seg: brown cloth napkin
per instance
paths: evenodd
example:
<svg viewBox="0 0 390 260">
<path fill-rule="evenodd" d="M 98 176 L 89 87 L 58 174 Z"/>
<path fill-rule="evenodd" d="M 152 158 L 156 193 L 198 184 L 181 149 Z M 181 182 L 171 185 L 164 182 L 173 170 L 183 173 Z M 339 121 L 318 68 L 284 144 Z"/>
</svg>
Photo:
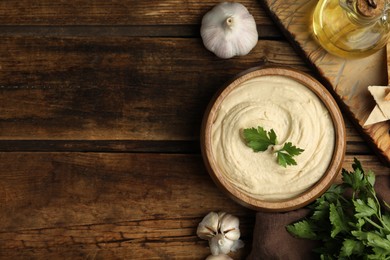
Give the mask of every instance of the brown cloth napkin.
<svg viewBox="0 0 390 260">
<path fill-rule="evenodd" d="M 299 260 L 314 259 L 318 258 L 312 253 L 312 249 L 316 247 L 318 241 L 314 241 L 296 238 L 289 234 L 286 229 L 286 225 L 290 224 L 308 215 L 310 212 L 306 207 L 301 209 L 284 213 L 270 213 L 258 212 L 256 215 L 256 222 L 253 237 L 252 251 L 246 260 L 276 260 L 280 259 L 287 260 Z M 390 204 L 390 176 L 376 176 L 375 190 L 380 201 L 383 200 Z"/>
</svg>

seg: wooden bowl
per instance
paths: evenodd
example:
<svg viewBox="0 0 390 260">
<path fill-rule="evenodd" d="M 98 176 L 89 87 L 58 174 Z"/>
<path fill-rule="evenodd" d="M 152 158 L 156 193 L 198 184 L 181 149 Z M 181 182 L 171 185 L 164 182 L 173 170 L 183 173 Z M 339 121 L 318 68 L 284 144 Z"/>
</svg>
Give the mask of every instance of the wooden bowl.
<svg viewBox="0 0 390 260">
<path fill-rule="evenodd" d="M 342 115 L 334 99 L 324 86 L 312 77 L 306 74 L 293 69 L 277 67 L 263 67 L 261 68 L 254 68 L 240 74 L 217 92 L 211 101 L 205 113 L 202 124 L 201 133 L 201 149 L 203 158 L 208 171 L 214 181 L 226 194 L 239 203 L 249 208 L 261 211 L 281 212 L 296 209 L 305 206 L 320 196 L 328 189 L 341 169 L 346 147 L 346 131 Z M 287 77 L 304 85 L 318 96 L 330 113 L 333 122 L 335 133 L 335 140 L 333 156 L 327 169 L 320 179 L 310 188 L 303 193 L 290 199 L 271 201 L 261 200 L 243 192 L 225 178 L 218 166 L 214 158 L 212 148 L 212 137 L 211 133 L 213 124 L 220 106 L 225 97 L 234 89 L 242 83 L 255 77 L 268 76 L 273 75 Z"/>
</svg>

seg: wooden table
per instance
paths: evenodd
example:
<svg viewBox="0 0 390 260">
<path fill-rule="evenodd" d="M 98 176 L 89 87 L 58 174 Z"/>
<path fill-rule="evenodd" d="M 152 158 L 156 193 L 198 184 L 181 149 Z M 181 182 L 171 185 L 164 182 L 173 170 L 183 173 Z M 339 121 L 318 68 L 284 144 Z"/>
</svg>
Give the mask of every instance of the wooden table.
<svg viewBox="0 0 390 260">
<path fill-rule="evenodd" d="M 207 242 L 196 238 L 196 226 L 209 211 L 225 211 L 239 216 L 245 248 L 232 255 L 235 259 L 243 259 L 250 252 L 255 213 L 235 203 L 217 189 L 205 169 L 200 155 L 199 140 L 200 124 L 206 105 L 219 87 L 237 73 L 260 64 L 265 60 L 304 71 L 311 72 L 266 14 L 258 1 L 241 0 L 255 17 L 259 32 L 259 43 L 248 56 L 224 60 L 217 58 L 203 47 L 199 32 L 201 17 L 219 1 L 143 1 L 121 0 L 104 1 L 2 0 L 0 6 L 0 259 L 204 259 L 209 253 Z M 363 165 L 379 173 L 388 173 L 389 169 L 380 163 L 347 120 L 347 153 L 344 166 L 349 168 L 354 156 L 362 161 Z"/>
</svg>

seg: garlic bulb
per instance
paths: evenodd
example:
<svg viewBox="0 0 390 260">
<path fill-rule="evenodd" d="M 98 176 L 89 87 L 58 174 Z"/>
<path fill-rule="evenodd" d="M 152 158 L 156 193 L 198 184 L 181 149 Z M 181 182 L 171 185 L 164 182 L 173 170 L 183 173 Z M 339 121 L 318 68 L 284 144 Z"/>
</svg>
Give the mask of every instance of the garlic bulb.
<svg viewBox="0 0 390 260">
<path fill-rule="evenodd" d="M 249 53 L 257 43 L 258 39 L 258 34 L 254 18 L 242 4 L 238 3 L 223 2 L 217 5 L 211 10 L 205 14 L 202 20 L 201 31 L 201 37 L 206 48 L 217 55 L 218 57 L 227 59 L 232 57 L 245 55 Z"/>
<path fill-rule="evenodd" d="M 219 213 L 211 212 L 205 216 L 198 226 L 197 231 L 197 235 L 201 238 L 209 241 L 210 250 L 212 255 L 228 254 L 230 251 L 234 251 L 244 246 L 243 242 L 239 239 L 240 235 L 239 224 L 239 219 L 233 215 L 222 212 Z"/>
</svg>

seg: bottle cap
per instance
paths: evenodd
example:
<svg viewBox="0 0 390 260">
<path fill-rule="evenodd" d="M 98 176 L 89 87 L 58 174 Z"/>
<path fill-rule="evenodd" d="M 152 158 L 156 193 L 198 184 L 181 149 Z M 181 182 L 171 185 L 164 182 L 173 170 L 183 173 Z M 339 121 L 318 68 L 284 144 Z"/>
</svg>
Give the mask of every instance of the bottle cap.
<svg viewBox="0 0 390 260">
<path fill-rule="evenodd" d="M 358 12 L 362 15 L 366 17 L 374 18 L 375 17 L 380 16 L 383 12 L 385 5 L 385 0 L 357 0 L 356 3 L 356 7 Z"/>
</svg>

